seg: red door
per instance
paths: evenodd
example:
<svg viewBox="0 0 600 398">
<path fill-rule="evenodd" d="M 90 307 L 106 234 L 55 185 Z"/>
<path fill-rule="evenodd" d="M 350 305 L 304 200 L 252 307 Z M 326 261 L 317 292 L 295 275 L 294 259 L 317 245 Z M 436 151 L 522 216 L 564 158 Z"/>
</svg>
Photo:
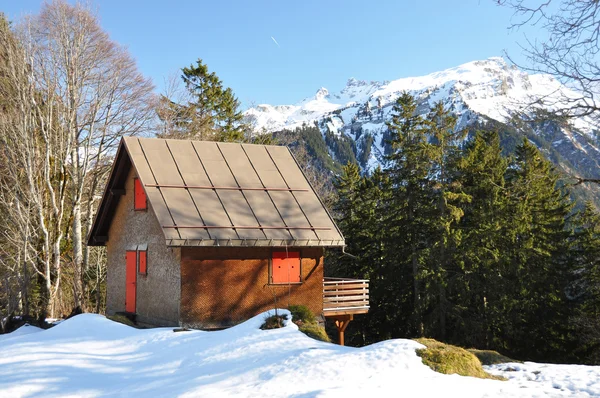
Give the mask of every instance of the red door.
<svg viewBox="0 0 600 398">
<path fill-rule="evenodd" d="M 136 311 L 136 288 L 137 266 L 136 251 L 126 251 L 126 301 L 125 305 L 126 309 L 126 312 L 135 313 Z"/>
</svg>

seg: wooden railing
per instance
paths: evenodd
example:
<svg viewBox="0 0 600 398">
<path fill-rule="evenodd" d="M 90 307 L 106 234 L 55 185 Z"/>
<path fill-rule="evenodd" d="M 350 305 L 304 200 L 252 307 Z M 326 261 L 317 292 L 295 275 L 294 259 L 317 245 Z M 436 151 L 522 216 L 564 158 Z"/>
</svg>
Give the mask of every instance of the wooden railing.
<svg viewBox="0 0 600 398">
<path fill-rule="evenodd" d="M 342 278 L 324 278 L 323 287 L 323 310 L 325 316 L 330 316 L 367 313 L 369 309 L 369 280 L 362 280 Z"/>
</svg>

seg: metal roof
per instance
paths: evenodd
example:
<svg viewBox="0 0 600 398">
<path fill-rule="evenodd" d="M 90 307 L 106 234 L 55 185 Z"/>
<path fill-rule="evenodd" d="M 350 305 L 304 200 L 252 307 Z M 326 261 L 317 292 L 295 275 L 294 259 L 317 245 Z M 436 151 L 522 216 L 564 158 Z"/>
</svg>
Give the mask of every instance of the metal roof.
<svg viewBox="0 0 600 398">
<path fill-rule="evenodd" d="M 287 147 L 278 146 L 129 137 L 122 140 L 119 152 L 124 148 L 144 187 L 150 204 L 163 231 L 168 246 L 344 246 L 344 238 Z M 115 199 L 111 192 L 117 191 L 124 178 L 115 178 L 120 169 L 115 165 L 87 244 L 103 244 L 101 234 L 107 234 L 109 222 L 116 204 L 104 203 Z M 116 161 L 126 162 L 118 153 Z"/>
</svg>

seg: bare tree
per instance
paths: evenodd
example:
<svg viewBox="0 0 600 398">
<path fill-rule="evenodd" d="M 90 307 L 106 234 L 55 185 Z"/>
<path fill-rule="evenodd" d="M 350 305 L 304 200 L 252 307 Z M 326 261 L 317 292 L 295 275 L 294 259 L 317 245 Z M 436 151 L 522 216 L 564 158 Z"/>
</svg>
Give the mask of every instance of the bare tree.
<svg viewBox="0 0 600 398">
<path fill-rule="evenodd" d="M 64 135 L 64 140 L 69 152 L 64 171 L 68 175 L 72 242 L 73 251 L 71 260 L 75 268 L 74 292 L 75 306 L 83 305 L 84 286 L 83 277 L 89 263 L 89 252 L 83 243 L 93 221 L 97 193 L 109 169 L 109 164 L 106 160 L 112 156 L 121 137 L 146 132 L 153 117 L 153 86 L 137 69 L 134 61 L 125 49 L 112 41 L 99 25 L 98 20 L 89 9 L 80 4 L 72 5 L 62 0 L 56 0 L 44 5 L 39 15 L 27 20 L 21 30 L 24 34 L 21 38 L 32 52 L 31 63 L 36 83 L 39 89 L 52 92 L 52 97 L 60 106 L 55 120 Z"/>
<path fill-rule="evenodd" d="M 0 171 L 0 211 L 5 212 L 13 227 L 0 232 L 12 254 L 16 253 L 20 264 L 25 264 L 44 280 L 48 312 L 53 316 L 63 274 L 63 267 L 68 267 L 73 297 L 75 305 L 85 308 L 85 279 L 90 279 L 90 285 L 97 290 L 101 283 L 103 271 L 96 272 L 102 261 L 95 261 L 92 273 L 88 272 L 90 257 L 102 260 L 103 253 L 91 253 L 83 242 L 91 226 L 100 190 L 107 176 L 116 147 L 122 136 L 139 134 L 149 130 L 154 117 L 154 100 L 152 83 L 143 77 L 126 50 L 109 39 L 90 10 L 79 4 L 71 5 L 62 0 L 57 0 L 43 5 L 39 15 L 26 18 L 11 32 L 5 22 L 0 37 L 2 48 L 0 78 L 0 157 L 9 166 Z M 14 275 L 17 271 L 8 254 L 0 258 L 0 266 Z"/>
<path fill-rule="evenodd" d="M 516 29 L 529 25 L 537 26 L 547 38 L 543 40 L 527 39 L 521 47 L 528 61 L 528 65 L 518 65 L 523 69 L 536 73 L 550 74 L 562 83 L 573 90 L 557 92 L 543 98 L 535 98 L 536 102 L 554 106 L 554 113 L 560 118 L 568 119 L 586 117 L 594 126 L 600 123 L 600 104 L 598 100 L 600 92 L 600 67 L 598 63 L 600 50 L 600 3 L 596 0 L 495 0 L 496 4 L 514 9 L 514 18 L 511 28 Z M 598 182 L 588 179 L 576 177 L 576 184 L 587 182 Z"/>
<path fill-rule="evenodd" d="M 34 66 L 39 55 L 33 43 L 22 45 L 8 35 L 0 35 L 5 56 L 1 73 L 5 78 L 2 88 L 2 98 L 9 99 L 10 104 L 4 107 L 0 116 L 0 144 L 3 160 L 8 166 L 3 170 L 0 200 L 6 219 L 19 230 L 4 229 L 3 237 L 10 248 L 9 253 L 18 253 L 19 260 L 29 264 L 32 268 L 45 282 L 46 307 L 50 315 L 54 313 L 54 300 L 60 286 L 61 274 L 61 247 L 64 235 L 63 223 L 65 216 L 67 188 L 67 160 L 72 145 L 57 119 L 63 104 L 53 99 L 57 81 L 47 81 L 45 85 L 37 84 Z M 5 267 L 10 267 L 5 260 Z"/>
<path fill-rule="evenodd" d="M 521 47 L 530 65 L 519 65 L 525 69 L 533 72 L 550 74 L 569 87 L 573 88 L 581 95 L 569 96 L 564 95 L 559 99 L 567 105 L 558 110 L 560 116 L 571 117 L 591 116 L 598 120 L 600 108 L 597 97 L 600 92 L 600 69 L 598 64 L 600 24 L 600 3 L 595 0 L 540 0 L 536 1 L 514 0 L 495 0 L 500 5 L 511 7 L 514 11 L 514 20 L 510 28 L 517 28 L 529 25 L 540 27 L 542 32 L 548 35 L 548 40 L 527 39 Z"/>
</svg>

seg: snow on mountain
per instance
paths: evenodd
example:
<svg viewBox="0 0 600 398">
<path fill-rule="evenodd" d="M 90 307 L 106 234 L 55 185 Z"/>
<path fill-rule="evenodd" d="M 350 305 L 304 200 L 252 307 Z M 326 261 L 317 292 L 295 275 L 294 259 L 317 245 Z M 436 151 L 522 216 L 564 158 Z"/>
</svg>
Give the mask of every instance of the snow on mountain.
<svg viewBox="0 0 600 398">
<path fill-rule="evenodd" d="M 402 92 L 409 91 L 420 103 L 419 111 L 426 112 L 435 103 L 440 101 L 457 116 L 459 129 L 478 120 L 483 116 L 506 124 L 516 112 L 541 108 L 551 111 L 565 106 L 562 97 L 578 98 L 577 94 L 566 87 L 550 75 L 532 75 L 507 64 L 502 57 L 494 57 L 486 60 L 470 62 L 456 67 L 424 76 L 404 78 L 392 81 L 380 82 L 349 79 L 346 86 L 339 93 L 331 93 L 325 88 L 320 88 L 314 96 L 305 99 L 294 105 L 261 105 L 248 109 L 245 113 L 257 129 L 272 131 L 299 127 L 306 123 L 317 123 L 323 132 L 348 135 L 360 147 L 360 136 L 366 133 L 374 138 L 368 161 L 364 167 L 368 169 L 382 160 L 385 124 L 391 117 L 392 106 Z M 594 167 L 600 158 L 600 151 L 595 144 L 588 139 L 597 128 L 589 118 L 580 118 L 573 121 L 572 125 L 578 132 L 567 130 L 551 144 L 556 147 L 569 143 L 563 151 L 575 149 L 594 158 L 591 162 Z M 539 98 L 544 98 L 544 105 L 539 102 Z"/>
<path fill-rule="evenodd" d="M 424 347 L 413 340 L 395 339 L 360 348 L 344 347 L 314 340 L 299 332 L 296 325 L 288 321 L 282 329 L 260 330 L 260 326 L 268 314 L 264 313 L 230 329 L 215 332 L 191 331 L 174 333 L 171 328 L 137 329 L 113 322 L 99 315 L 83 314 L 67 320 L 50 329 L 29 334 L 14 332 L 0 343 L 0 397 L 61 396 L 94 397 L 139 395 L 157 397 L 350 397 L 374 394 L 378 396 L 467 397 L 535 397 L 598 396 L 600 392 L 600 367 L 592 366 L 538 364 L 529 362 L 494 365 L 488 371 L 508 377 L 508 381 L 487 380 L 436 373 L 422 363 L 414 350 Z"/>
<path fill-rule="evenodd" d="M 392 104 L 403 91 L 408 91 L 416 97 L 427 101 L 431 105 L 440 100 L 450 105 L 466 105 L 456 113 L 460 115 L 468 109 L 502 122 L 507 121 L 512 111 L 516 111 L 529 104 L 535 99 L 543 97 L 549 101 L 558 100 L 558 93 L 564 93 L 576 99 L 577 94 L 568 89 L 550 75 L 530 75 L 514 66 L 510 66 L 500 57 L 494 57 L 486 60 L 470 62 L 457 67 L 419 77 L 404 78 L 388 82 L 367 82 L 351 78 L 339 93 L 332 94 L 325 88 L 320 88 L 314 96 L 305 99 L 294 105 L 273 106 L 269 105 L 259 105 L 245 111 L 257 127 L 271 131 L 300 126 L 303 122 L 317 121 L 336 111 L 346 111 L 341 114 L 341 118 L 344 123 L 349 123 L 352 117 L 357 115 L 360 106 L 369 103 L 372 109 L 377 109 L 379 99 L 383 108 Z M 581 127 L 585 127 L 586 120 L 580 120 Z"/>
</svg>

